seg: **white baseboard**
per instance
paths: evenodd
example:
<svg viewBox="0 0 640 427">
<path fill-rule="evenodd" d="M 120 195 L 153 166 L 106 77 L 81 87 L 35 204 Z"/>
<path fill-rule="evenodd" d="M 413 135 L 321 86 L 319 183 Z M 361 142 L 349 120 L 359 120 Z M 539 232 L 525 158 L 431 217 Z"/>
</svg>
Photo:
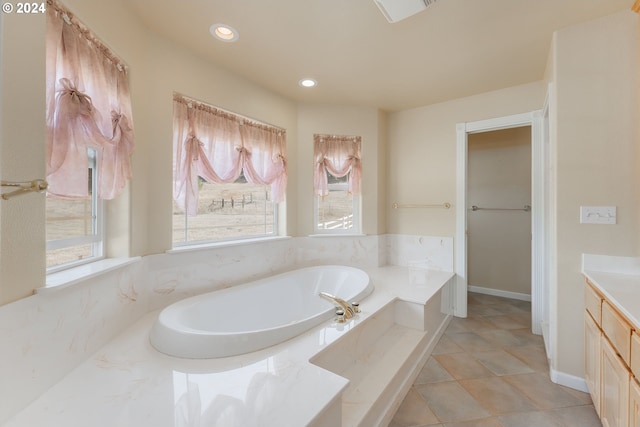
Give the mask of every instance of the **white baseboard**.
<svg viewBox="0 0 640 427">
<path fill-rule="evenodd" d="M 580 391 L 584 392 L 589 393 L 586 382 L 584 378 L 557 371 L 553 369 L 550 369 L 550 377 L 551 381 L 557 384 L 571 388 Z"/>
<path fill-rule="evenodd" d="M 531 295 L 513 292 L 495 289 L 469 285 L 468 287 L 468 291 L 476 293 L 484 294 L 514 299 L 525 301 L 531 301 Z"/>
</svg>

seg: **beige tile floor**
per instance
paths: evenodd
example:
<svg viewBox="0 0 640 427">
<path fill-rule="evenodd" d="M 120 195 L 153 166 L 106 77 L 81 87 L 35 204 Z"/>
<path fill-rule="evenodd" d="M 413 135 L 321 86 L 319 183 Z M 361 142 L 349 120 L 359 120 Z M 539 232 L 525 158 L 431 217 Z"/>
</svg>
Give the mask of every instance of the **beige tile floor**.
<svg viewBox="0 0 640 427">
<path fill-rule="evenodd" d="M 589 395 L 575 390 L 554 384 L 549 379 L 546 355 L 541 337 L 531 334 L 531 303 L 474 293 L 468 295 L 468 318 L 453 318 L 388 427 L 593 427 L 601 427 Z"/>
</svg>

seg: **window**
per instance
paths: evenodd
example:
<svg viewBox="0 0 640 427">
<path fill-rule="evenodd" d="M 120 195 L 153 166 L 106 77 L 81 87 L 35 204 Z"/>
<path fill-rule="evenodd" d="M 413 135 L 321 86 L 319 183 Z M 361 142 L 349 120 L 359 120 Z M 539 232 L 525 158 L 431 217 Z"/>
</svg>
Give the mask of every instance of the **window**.
<svg viewBox="0 0 640 427">
<path fill-rule="evenodd" d="M 287 178 L 285 136 L 284 130 L 175 94 L 174 99 L 174 182 L 173 245 L 177 246 L 218 241 L 225 241 L 278 235 L 278 204 L 284 201 Z"/>
<path fill-rule="evenodd" d="M 101 258 L 103 254 L 102 209 L 102 201 L 97 198 L 98 175 L 97 170 L 96 150 L 88 149 L 88 198 L 71 200 L 51 198 L 46 199 L 46 231 L 47 241 L 46 264 L 48 271 L 60 270 L 60 266 L 66 267 Z"/>
<path fill-rule="evenodd" d="M 118 198 L 131 176 L 130 158 L 134 147 L 134 137 L 127 66 L 65 7 L 56 0 L 48 0 L 46 14 L 47 35 L 46 42 L 46 162 L 48 187 L 46 205 L 47 273 L 102 258 L 104 253 L 104 241 L 102 201 Z"/>
<path fill-rule="evenodd" d="M 131 156 L 134 146 L 134 137 L 127 66 L 68 10 L 56 0 L 49 0 L 47 4 L 46 75 L 46 102 L 47 122 L 46 161 L 48 185 L 46 207 L 47 273 L 102 258 L 104 253 L 102 201 L 114 199 L 121 194 L 131 176 Z"/>
<path fill-rule="evenodd" d="M 321 234 L 357 234 L 361 232 L 360 213 L 361 198 L 360 193 L 362 168 L 361 163 L 361 138 L 356 136 L 314 135 L 314 192 L 315 196 L 314 207 L 314 232 Z"/>
</svg>

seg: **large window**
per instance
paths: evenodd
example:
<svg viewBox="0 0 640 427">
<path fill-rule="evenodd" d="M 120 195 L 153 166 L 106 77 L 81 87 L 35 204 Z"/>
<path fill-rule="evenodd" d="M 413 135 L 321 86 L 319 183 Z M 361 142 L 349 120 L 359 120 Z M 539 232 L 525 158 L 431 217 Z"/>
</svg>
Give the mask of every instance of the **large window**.
<svg viewBox="0 0 640 427">
<path fill-rule="evenodd" d="M 173 242 L 174 246 L 262 237 L 278 235 L 278 204 L 284 201 L 287 178 L 285 136 L 284 130 L 175 94 L 174 99 L 174 183 Z"/>
<path fill-rule="evenodd" d="M 46 230 L 47 242 L 46 265 L 49 271 L 54 271 L 62 266 L 67 267 L 103 257 L 103 218 L 102 201 L 97 198 L 98 177 L 96 155 L 96 150 L 88 149 L 88 178 L 87 183 L 88 197 L 84 199 L 74 199 L 70 200 L 51 198 L 46 199 Z"/>
<path fill-rule="evenodd" d="M 314 192 L 315 196 L 314 209 L 314 229 L 317 234 L 357 234 L 361 232 L 360 210 L 361 200 L 360 194 L 362 169 L 361 160 L 361 138 L 357 136 L 314 135 Z"/>
</svg>

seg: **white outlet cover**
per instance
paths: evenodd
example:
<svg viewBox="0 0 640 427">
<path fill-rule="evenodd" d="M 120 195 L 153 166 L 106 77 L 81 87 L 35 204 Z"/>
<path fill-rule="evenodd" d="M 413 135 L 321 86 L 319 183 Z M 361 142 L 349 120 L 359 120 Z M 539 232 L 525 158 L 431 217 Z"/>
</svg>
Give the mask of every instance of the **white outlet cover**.
<svg viewBox="0 0 640 427">
<path fill-rule="evenodd" d="M 580 224 L 616 224 L 617 220 L 617 210 L 615 206 L 580 206 Z"/>
</svg>

